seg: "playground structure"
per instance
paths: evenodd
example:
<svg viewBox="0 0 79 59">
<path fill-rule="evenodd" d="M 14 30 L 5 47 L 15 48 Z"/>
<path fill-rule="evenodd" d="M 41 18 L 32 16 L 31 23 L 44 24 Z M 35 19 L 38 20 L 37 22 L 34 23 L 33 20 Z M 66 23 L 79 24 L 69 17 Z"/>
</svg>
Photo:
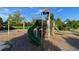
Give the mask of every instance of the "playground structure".
<svg viewBox="0 0 79 59">
<path fill-rule="evenodd" d="M 54 23 L 52 24 L 50 17 L 51 13 L 50 12 L 46 7 L 42 12 L 42 15 L 47 15 L 46 24 L 44 24 L 44 20 L 43 19 L 41 20 L 36 20 L 35 24 L 31 27 L 28 29 L 28 36 L 32 41 L 35 45 L 40 46 L 41 46 L 42 50 L 45 46 L 43 45 L 45 45 L 44 43 L 46 32 L 47 34 L 47 39 L 45 39 L 50 41 L 51 40 L 51 36 L 54 35 Z M 53 24 L 53 29 L 52 27 Z M 34 30 L 35 29 L 37 30 Z"/>
<path fill-rule="evenodd" d="M 40 12 L 40 16 L 39 14 L 40 19 L 36 17 L 36 19 L 33 14 L 33 16 L 32 20 L 33 19 L 31 22 L 27 22 L 26 18 L 25 20 L 26 17 L 24 17 L 23 16 L 22 21 L 18 22 L 19 21 L 15 21 L 17 20 L 16 17 L 12 16 L 12 17 L 8 19 L 7 17 L 7 21 L 4 22 L 0 25 L 3 27 L 0 27 L 0 52 L 1 50 L 4 51 L 8 51 L 6 50 L 13 51 L 41 51 L 39 50 L 44 51 L 79 51 L 79 30 L 78 26 L 79 28 L 78 22 L 79 24 L 79 19 L 77 22 L 74 18 L 74 20 L 69 19 L 68 21 L 68 19 L 63 22 L 61 18 L 56 18 L 52 17 L 55 15 L 51 12 L 53 11 L 51 11 L 46 8 L 41 11 L 43 12 Z M 30 16 L 29 14 L 28 18 Z M 20 19 L 19 17 L 18 20 Z M 12 13 L 11 15 L 13 15 Z"/>
<path fill-rule="evenodd" d="M 5 48 L 9 49 L 7 50 L 15 51 L 15 50 L 20 51 L 18 50 L 25 51 L 30 51 L 28 50 L 33 51 L 41 51 L 39 50 L 44 51 L 72 51 L 70 50 L 74 51 L 79 50 L 79 45 L 78 47 L 79 43 L 78 45 L 79 39 L 79 28 L 76 33 L 76 31 L 72 31 L 71 33 L 71 31 L 67 31 L 59 28 L 62 28 L 60 27 L 59 27 L 56 20 L 52 17 L 51 18 L 52 13 L 46 8 L 44 10 L 43 9 L 41 13 L 40 13 L 42 17 L 40 18 L 42 19 L 33 18 L 34 21 L 31 23 L 33 23 L 32 27 L 31 24 L 28 30 L 28 28 L 24 28 L 27 26 L 25 22 L 26 21 L 23 21 L 21 26 L 23 27 L 21 29 L 17 28 L 19 29 L 14 29 L 12 30 L 10 29 L 11 27 L 10 28 L 11 24 L 10 26 L 11 22 L 9 21 L 13 19 L 9 19 L 8 24 L 6 28 L 8 29 L 8 31 L 2 32 L 0 34 L 1 34 L 0 38 L 0 42 L 1 46 L 0 45 L 1 49 L 0 50 L 4 50 L 5 51 L 6 49 Z M 65 26 L 69 28 L 71 26 Z M 8 44 L 3 44 L 6 43 Z M 2 42 L 3 41 L 5 42 Z M 6 47 L 3 47 L 4 46 Z"/>
</svg>

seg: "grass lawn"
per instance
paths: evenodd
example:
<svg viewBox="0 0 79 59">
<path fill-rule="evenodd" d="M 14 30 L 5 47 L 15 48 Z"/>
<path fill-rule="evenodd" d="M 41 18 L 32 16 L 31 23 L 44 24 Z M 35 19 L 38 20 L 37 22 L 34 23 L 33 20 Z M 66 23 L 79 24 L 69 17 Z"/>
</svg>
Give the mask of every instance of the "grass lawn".
<svg viewBox="0 0 79 59">
<path fill-rule="evenodd" d="M 16 29 L 23 29 L 23 26 L 12 26 Z M 25 29 L 28 29 L 32 26 L 25 26 Z"/>
</svg>

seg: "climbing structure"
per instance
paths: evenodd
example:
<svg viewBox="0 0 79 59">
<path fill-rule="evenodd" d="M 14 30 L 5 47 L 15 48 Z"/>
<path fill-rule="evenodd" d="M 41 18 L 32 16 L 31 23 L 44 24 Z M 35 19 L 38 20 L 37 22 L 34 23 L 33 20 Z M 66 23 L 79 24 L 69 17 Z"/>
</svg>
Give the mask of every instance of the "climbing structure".
<svg viewBox="0 0 79 59">
<path fill-rule="evenodd" d="M 42 49 L 44 45 L 44 41 L 45 41 L 45 36 L 47 34 L 47 40 L 51 40 L 51 36 L 53 32 L 52 32 L 52 26 L 51 26 L 52 24 L 51 23 L 50 15 L 52 14 L 47 9 L 45 9 L 42 11 L 42 15 L 47 15 L 47 19 L 44 21 L 42 18 L 41 20 L 36 20 L 35 24 L 28 29 L 28 35 L 30 39 L 32 40 L 33 43 L 38 46 L 41 46 Z M 46 23 L 46 26 L 45 26 L 44 22 Z M 37 30 L 37 34 L 35 32 Z M 35 29 L 37 29 L 35 30 Z M 46 22 L 45 22 L 46 21 Z M 53 30 L 54 30 L 54 29 Z"/>
<path fill-rule="evenodd" d="M 44 14 L 42 15 L 47 15 L 47 20 L 46 18 L 47 22 L 47 28 L 48 36 L 48 40 L 52 39 L 50 38 L 52 34 L 54 34 L 54 32 L 53 33 L 52 31 L 52 26 L 50 25 L 52 25 L 50 17 L 51 16 L 51 12 L 46 8 L 45 8 L 42 13 Z M 53 32 L 54 30 L 54 29 L 53 27 Z"/>
<path fill-rule="evenodd" d="M 28 33 L 29 38 L 31 39 L 34 44 L 39 45 L 40 45 L 40 37 L 39 39 L 40 33 L 38 37 L 36 37 L 34 30 L 36 28 L 39 30 L 41 27 L 41 21 L 40 20 L 36 20 L 35 24 L 31 27 L 29 28 Z"/>
</svg>

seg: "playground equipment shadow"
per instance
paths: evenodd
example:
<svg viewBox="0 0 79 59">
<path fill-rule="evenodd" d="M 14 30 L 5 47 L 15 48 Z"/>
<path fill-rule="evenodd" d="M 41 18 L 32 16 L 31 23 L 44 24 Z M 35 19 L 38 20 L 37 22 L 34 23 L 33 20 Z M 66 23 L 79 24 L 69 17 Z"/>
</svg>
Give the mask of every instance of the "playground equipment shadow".
<svg viewBox="0 0 79 59">
<path fill-rule="evenodd" d="M 45 46 L 44 50 L 41 50 L 40 46 L 38 46 L 34 45 L 28 37 L 26 33 L 24 35 L 14 38 L 9 41 L 9 44 L 12 46 L 8 49 L 3 49 L 3 51 L 60 51 L 61 49 L 54 45 L 50 42 L 47 40 L 43 41 L 46 43 L 46 48 Z M 49 49 L 48 50 L 48 48 L 49 48 Z"/>
<path fill-rule="evenodd" d="M 75 33 L 72 34 L 78 36 L 79 36 L 79 32 Z"/>
<path fill-rule="evenodd" d="M 48 40 L 44 40 L 45 46 L 44 50 L 47 51 L 61 51 L 61 49 Z"/>
<path fill-rule="evenodd" d="M 27 36 L 27 34 L 24 34 L 24 35 L 11 39 L 11 41 L 10 42 L 13 47 L 12 47 L 10 51 L 39 51 L 40 49 L 40 48 L 32 44 L 30 40 Z"/>
<path fill-rule="evenodd" d="M 79 39 L 77 38 L 72 37 L 68 37 L 63 39 L 69 44 L 77 49 L 79 49 Z"/>
</svg>

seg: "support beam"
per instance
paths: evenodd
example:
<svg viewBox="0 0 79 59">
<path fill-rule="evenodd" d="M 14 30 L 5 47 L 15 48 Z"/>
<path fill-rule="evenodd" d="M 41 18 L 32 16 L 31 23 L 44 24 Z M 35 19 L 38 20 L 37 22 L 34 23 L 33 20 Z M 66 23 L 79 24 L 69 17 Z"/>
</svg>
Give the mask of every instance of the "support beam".
<svg viewBox="0 0 79 59">
<path fill-rule="evenodd" d="M 25 29 L 25 22 L 23 22 L 23 29 Z"/>
<path fill-rule="evenodd" d="M 50 18 L 50 13 L 49 11 L 48 17 L 47 24 L 48 36 L 48 40 L 50 40 L 51 31 L 51 27 Z"/>
<path fill-rule="evenodd" d="M 8 19 L 8 34 L 9 36 L 10 28 L 10 21 Z"/>
<path fill-rule="evenodd" d="M 54 33 L 55 21 L 53 19 L 53 25 L 52 32 L 53 30 L 52 34 L 54 37 Z"/>
</svg>

